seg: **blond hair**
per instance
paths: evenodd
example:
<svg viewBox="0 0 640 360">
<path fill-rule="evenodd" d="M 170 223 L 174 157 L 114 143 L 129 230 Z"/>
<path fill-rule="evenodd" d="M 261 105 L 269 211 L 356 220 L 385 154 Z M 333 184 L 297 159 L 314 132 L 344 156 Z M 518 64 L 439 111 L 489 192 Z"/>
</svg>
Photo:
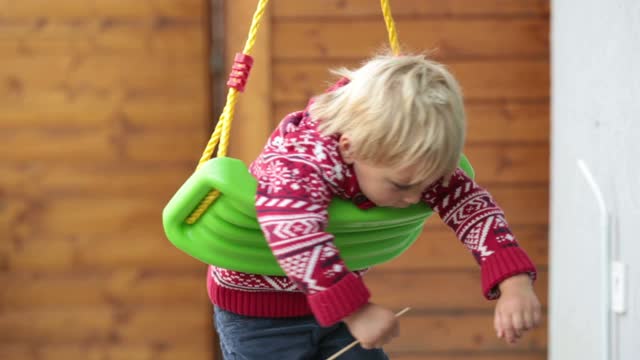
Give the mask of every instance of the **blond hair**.
<svg viewBox="0 0 640 360">
<path fill-rule="evenodd" d="M 465 134 L 465 117 L 461 91 L 457 82 L 444 66 L 421 55 L 381 55 L 375 57 L 356 70 L 338 69 L 334 73 L 349 79 L 349 83 L 335 90 L 316 97 L 309 110 L 312 117 L 320 120 L 319 130 L 325 135 L 343 134 L 349 137 L 353 154 L 357 159 L 385 166 L 420 166 L 417 175 L 432 182 L 441 177 L 448 178 L 456 169 L 462 150 Z"/>
</svg>

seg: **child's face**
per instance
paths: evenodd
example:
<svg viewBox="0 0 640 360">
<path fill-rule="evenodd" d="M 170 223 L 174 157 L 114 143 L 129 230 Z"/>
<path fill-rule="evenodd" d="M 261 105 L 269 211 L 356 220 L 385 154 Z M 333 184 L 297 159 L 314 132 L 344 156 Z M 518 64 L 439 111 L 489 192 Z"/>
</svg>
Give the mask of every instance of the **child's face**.
<svg viewBox="0 0 640 360">
<path fill-rule="evenodd" d="M 378 206 L 403 208 L 419 202 L 424 191 L 429 184 L 425 179 L 418 179 L 415 175 L 418 169 L 416 166 L 386 166 L 363 161 L 352 154 L 349 136 L 341 135 L 339 142 L 340 153 L 347 164 L 352 164 L 362 192 L 366 197 Z"/>
<path fill-rule="evenodd" d="M 422 194 L 428 185 L 424 180 L 416 179 L 413 174 L 416 172 L 414 167 L 398 167 L 380 166 L 356 160 L 353 165 L 361 190 L 366 197 L 378 206 L 401 208 L 407 207 L 417 203 L 421 200 Z"/>
</svg>

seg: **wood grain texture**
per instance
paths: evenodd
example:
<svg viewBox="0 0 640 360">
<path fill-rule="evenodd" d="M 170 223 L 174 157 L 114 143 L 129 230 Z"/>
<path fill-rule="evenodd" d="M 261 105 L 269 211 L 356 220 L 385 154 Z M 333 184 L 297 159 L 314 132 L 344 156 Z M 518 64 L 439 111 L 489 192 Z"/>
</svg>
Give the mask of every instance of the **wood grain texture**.
<svg viewBox="0 0 640 360">
<path fill-rule="evenodd" d="M 481 285 L 479 268 L 472 270 L 451 270 L 441 269 L 411 272 L 401 271 L 393 271 L 381 267 L 370 271 L 365 276 L 365 281 L 372 293 L 372 301 L 395 310 L 410 306 L 412 313 L 422 312 L 432 314 L 456 314 L 463 316 L 468 313 L 481 313 L 492 314 L 495 308 L 496 302 L 487 300 L 483 297 Z M 540 270 L 538 280 L 535 285 L 537 293 L 544 308 L 547 304 L 548 294 L 545 284 L 548 278 L 547 270 Z"/>
<path fill-rule="evenodd" d="M 423 16 L 441 16 L 445 17 L 468 16 L 490 17 L 499 15 L 504 16 L 537 16 L 546 17 L 549 13 L 549 0 L 485 0 L 481 1 L 471 0 L 430 0 L 412 1 L 400 0 L 391 2 L 392 13 L 397 18 Z M 336 0 L 314 1 L 282 0 L 272 0 L 275 19 L 286 18 L 297 19 L 311 17 L 336 17 L 350 19 L 367 16 L 380 16 L 381 11 L 378 3 L 367 0 Z"/>
<path fill-rule="evenodd" d="M 49 343 L 45 342 L 36 344 L 25 342 L 0 343 L 0 358 L 10 360 L 69 360 L 74 359 L 99 360 L 103 359 L 116 360 L 164 360 L 187 359 L 211 359 L 212 345 L 207 343 L 197 347 L 186 345 L 175 345 L 164 342 L 152 342 L 124 343 L 116 341 L 110 341 L 102 344 L 93 342 L 72 347 L 62 344 Z"/>
<path fill-rule="evenodd" d="M 547 60 L 497 60 L 489 62 L 450 62 L 446 64 L 457 78 L 462 87 L 465 99 L 477 102 L 491 102 L 508 100 L 521 102 L 547 100 L 549 93 L 549 65 Z M 304 104 L 311 97 L 323 91 L 327 88 L 332 78 L 328 69 L 344 66 L 350 67 L 356 66 L 358 62 L 348 61 L 343 62 L 333 61 L 321 62 L 275 62 L 273 68 L 273 100 L 276 104 L 296 102 Z"/>
<path fill-rule="evenodd" d="M 4 274 L 0 276 L 3 288 L 0 292 L 0 307 L 14 311 L 27 309 L 31 307 L 49 307 L 53 305 L 62 307 L 85 306 L 122 306 L 128 304 L 146 304 L 154 306 L 178 307 L 189 305 L 201 308 L 207 297 L 202 290 L 202 281 L 206 273 L 204 265 L 200 269 L 177 271 L 168 269 L 144 270 L 133 267 L 121 267 L 102 271 L 80 272 L 69 274 L 65 272 L 42 272 L 38 271 L 26 272 L 10 276 Z"/>
<path fill-rule="evenodd" d="M 180 18 L 204 20 L 206 16 L 207 3 L 200 0 L 140 0 L 133 2 L 126 0 L 95 0 L 91 1 L 81 0 L 66 0 L 58 2 L 57 6 L 46 7 L 46 15 L 52 19 L 70 19 L 104 17 L 121 18 L 150 19 L 156 17 L 176 17 Z M 24 0 L 20 1 L 0 0 L 0 16 L 7 18 L 20 19 L 43 18 L 43 6 L 47 6 L 45 1 L 39 0 Z"/>
<path fill-rule="evenodd" d="M 547 360 L 547 355 L 546 351 L 529 351 L 525 350 L 505 351 L 501 350 L 499 351 L 491 351 L 477 352 L 479 351 L 463 352 L 459 351 L 455 352 L 421 352 L 416 354 L 397 352 L 390 352 L 389 354 L 392 359 L 397 360 Z"/>
<path fill-rule="evenodd" d="M 547 344 L 547 330 L 545 322 L 529 333 L 518 343 L 514 345 L 509 345 L 496 337 L 493 327 L 493 317 L 492 313 L 484 314 L 476 314 L 470 313 L 441 315 L 428 313 L 419 313 L 417 311 L 412 314 L 406 314 L 400 322 L 400 329 L 401 335 L 385 348 L 389 352 L 399 351 L 408 352 L 446 352 L 450 351 L 471 352 L 496 352 L 510 350 L 543 352 L 546 348 Z"/>
<path fill-rule="evenodd" d="M 513 57 L 542 58 L 548 57 L 548 22 L 545 18 L 503 19 L 480 18 L 480 19 L 443 19 L 417 20 L 411 19 L 396 22 L 402 46 L 408 49 L 434 50 L 439 59 L 445 60 L 458 59 L 491 59 Z M 329 20 L 296 22 L 276 22 L 273 27 L 274 56 L 276 60 L 306 60 L 321 57 L 327 59 L 360 59 L 367 58 L 373 49 L 385 47 L 387 40 L 387 33 L 383 22 L 377 19 L 350 22 Z"/>
<path fill-rule="evenodd" d="M 0 106 L 3 110 L 0 125 L 0 228 L 3 234 L 0 251 L 0 358 L 10 360 L 35 359 L 146 359 L 211 358 L 214 353 L 210 303 L 204 289 L 205 267 L 173 247 L 162 232 L 161 213 L 163 206 L 194 169 L 211 122 L 208 69 L 208 2 L 204 0 L 144 0 L 132 2 L 120 0 L 0 1 Z"/>
<path fill-rule="evenodd" d="M 186 305 L 168 307 L 161 305 L 154 306 L 148 305 L 125 306 L 113 305 L 88 305 L 68 307 L 57 306 L 41 307 L 20 311 L 3 311 L 0 315 L 0 343 L 13 342 L 47 342 L 57 344 L 82 343 L 116 341 L 149 342 L 160 342 L 203 347 L 210 341 L 210 334 L 207 330 L 211 325 L 211 319 L 207 314 L 207 307 Z"/>
<path fill-rule="evenodd" d="M 156 161 L 142 164 L 130 163 L 126 164 L 121 161 L 85 163 L 63 163 L 53 164 L 39 160 L 31 161 L 27 164 L 20 162 L 2 165 L 3 175 L 0 179 L 0 188 L 13 188 L 12 199 L 21 196 L 33 199 L 55 196 L 89 196 L 98 193 L 102 196 L 116 196 L 135 191 L 136 196 L 152 197 L 156 196 L 165 197 L 172 195 L 173 189 L 178 188 L 195 168 L 194 164 L 196 156 L 191 159 L 185 159 L 179 162 L 166 162 Z M 68 174 L 75 174 L 71 178 Z"/>
</svg>

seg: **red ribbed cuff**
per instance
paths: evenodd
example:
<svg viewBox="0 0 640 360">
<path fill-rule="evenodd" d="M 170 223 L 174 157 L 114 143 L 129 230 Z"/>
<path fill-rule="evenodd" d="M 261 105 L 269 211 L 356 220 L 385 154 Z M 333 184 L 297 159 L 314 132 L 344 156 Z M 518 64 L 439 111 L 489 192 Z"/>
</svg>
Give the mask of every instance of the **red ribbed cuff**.
<svg viewBox="0 0 640 360">
<path fill-rule="evenodd" d="M 510 247 L 502 249 L 487 257 L 481 267 L 482 277 L 482 287 L 484 296 L 490 300 L 498 298 L 500 294 L 498 286 L 502 281 L 512 276 L 524 273 L 528 273 L 533 281 L 536 277 L 536 268 L 526 253 L 519 247 Z"/>
<path fill-rule="evenodd" d="M 329 288 L 321 292 L 308 296 L 307 300 L 316 319 L 321 326 L 328 327 L 340 321 L 347 316 L 359 309 L 369 301 L 370 294 L 362 279 L 353 273 L 349 274 Z"/>
</svg>

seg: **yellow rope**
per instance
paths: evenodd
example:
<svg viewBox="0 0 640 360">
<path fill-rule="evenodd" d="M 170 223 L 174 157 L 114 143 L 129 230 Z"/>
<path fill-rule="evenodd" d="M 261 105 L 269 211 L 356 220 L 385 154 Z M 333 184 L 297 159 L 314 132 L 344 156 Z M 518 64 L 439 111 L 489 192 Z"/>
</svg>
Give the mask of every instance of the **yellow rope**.
<svg viewBox="0 0 640 360">
<path fill-rule="evenodd" d="M 199 168 L 211 158 L 216 147 L 219 144 L 217 155 L 219 157 L 223 157 L 227 155 L 229 141 L 231 124 L 235 113 L 235 106 L 238 100 L 239 91 L 234 88 L 230 88 L 227 97 L 226 103 L 217 125 L 202 155 L 197 168 Z M 255 13 L 254 13 L 248 37 L 243 50 L 243 54 L 250 55 L 255 45 L 258 31 L 269 0 L 260 0 Z"/>
<path fill-rule="evenodd" d="M 190 225 L 194 224 L 209 207 L 220 195 L 219 190 L 214 190 L 209 192 L 205 198 L 193 212 L 186 220 L 186 223 Z"/>
<path fill-rule="evenodd" d="M 222 157 L 226 156 L 230 135 L 230 129 L 234 116 L 237 91 L 230 91 L 231 103 L 224 108 L 228 111 L 225 121 L 222 126 L 222 135 L 218 152 L 218 157 Z M 243 49 L 243 53 L 247 55 L 251 54 L 255 44 L 259 27 L 267 6 L 269 0 L 260 0 L 257 8 L 252 20 L 248 38 Z"/>
<path fill-rule="evenodd" d="M 197 168 L 198 169 L 212 157 L 216 147 L 218 144 L 222 133 L 225 131 L 224 126 L 228 121 L 229 116 L 233 116 L 238 97 L 238 91 L 234 88 L 230 88 L 227 97 L 227 102 L 213 133 L 199 161 Z M 221 145 L 218 151 L 218 156 L 226 156 L 227 148 L 228 144 L 225 144 L 224 150 Z M 230 127 L 225 130 L 230 132 Z M 227 138 L 228 140 L 228 133 Z"/>
<path fill-rule="evenodd" d="M 224 115 L 221 115 L 221 116 L 209 141 L 199 161 L 198 165 L 196 169 L 198 169 L 207 161 L 211 158 L 217 144 L 219 140 L 222 128 L 222 125 L 224 121 Z M 224 110 L 223 113 L 224 114 Z"/>
<path fill-rule="evenodd" d="M 200 159 L 196 170 L 203 166 L 212 156 L 217 145 L 218 147 L 217 157 L 225 157 L 227 154 L 230 135 L 231 124 L 233 120 L 235 111 L 235 106 L 238 100 L 239 91 L 234 88 L 230 88 L 227 97 L 225 106 L 214 131 Z M 243 50 L 243 54 L 250 55 L 255 44 L 259 27 L 267 6 L 269 0 L 260 0 L 252 20 L 248 37 Z M 185 221 L 189 224 L 194 224 L 213 202 L 218 198 L 220 194 L 218 190 L 212 190 L 205 198 L 194 211 Z"/>
<path fill-rule="evenodd" d="M 400 47 L 399 43 L 398 36 L 394 20 L 392 16 L 391 11 L 389 0 L 381 0 L 381 6 L 386 27 L 388 32 L 389 42 L 394 55 L 400 55 Z"/>
<path fill-rule="evenodd" d="M 213 133 L 200 159 L 196 170 L 203 166 L 210 158 L 218 145 L 217 157 L 225 157 L 227 153 L 230 135 L 230 131 L 235 111 L 235 106 L 238 100 L 239 91 L 234 88 L 230 88 L 227 97 L 225 106 Z M 252 51 L 256 41 L 258 30 L 269 0 L 259 0 L 258 5 L 253 17 L 248 37 L 243 50 L 243 54 L 250 55 Z M 381 5 L 392 51 L 396 55 L 400 55 L 400 49 L 396 27 L 391 12 L 389 0 L 381 0 Z M 219 190 L 212 190 L 205 198 L 194 211 L 185 221 L 189 224 L 194 224 L 208 208 L 220 195 Z"/>
</svg>

